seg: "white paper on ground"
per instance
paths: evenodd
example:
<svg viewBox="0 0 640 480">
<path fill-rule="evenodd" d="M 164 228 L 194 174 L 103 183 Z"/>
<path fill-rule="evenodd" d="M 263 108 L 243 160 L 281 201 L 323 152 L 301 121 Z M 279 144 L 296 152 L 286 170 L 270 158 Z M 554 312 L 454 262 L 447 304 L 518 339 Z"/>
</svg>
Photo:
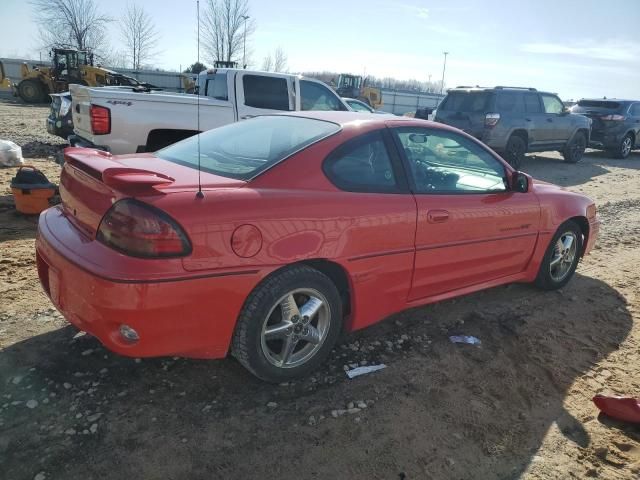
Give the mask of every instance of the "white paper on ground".
<svg viewBox="0 0 640 480">
<path fill-rule="evenodd" d="M 378 365 L 362 366 L 346 371 L 347 376 L 351 379 L 358 376 L 370 373 L 386 368 L 386 364 L 380 364 Z"/>
</svg>

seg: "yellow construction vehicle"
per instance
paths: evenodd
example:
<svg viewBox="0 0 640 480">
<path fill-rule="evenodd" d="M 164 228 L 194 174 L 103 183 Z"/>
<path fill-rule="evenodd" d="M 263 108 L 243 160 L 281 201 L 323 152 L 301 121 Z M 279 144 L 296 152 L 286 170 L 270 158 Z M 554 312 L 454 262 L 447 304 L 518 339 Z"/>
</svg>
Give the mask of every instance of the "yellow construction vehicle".
<svg viewBox="0 0 640 480">
<path fill-rule="evenodd" d="M 378 109 L 383 106 L 382 94 L 380 88 L 369 86 L 367 84 L 368 78 L 363 78 L 362 76 L 347 74 L 340 74 L 336 86 L 336 91 L 339 96 L 358 99 L 366 103 L 374 109 Z"/>
<path fill-rule="evenodd" d="M 101 67 L 93 65 L 93 55 L 87 51 L 70 48 L 54 48 L 51 52 L 52 62 L 51 66 L 38 65 L 31 68 L 25 63 L 21 66 L 21 79 L 16 88 L 17 95 L 28 103 L 35 103 L 48 101 L 48 94 L 53 93 L 60 93 L 68 90 L 68 85 L 72 83 L 93 86 L 120 85 L 152 88 L 153 86 L 139 82 L 135 79 Z"/>
<path fill-rule="evenodd" d="M 6 76 L 3 63 L 0 60 L 0 89 L 3 90 L 10 90 L 11 88 L 11 84 L 10 79 Z"/>
</svg>

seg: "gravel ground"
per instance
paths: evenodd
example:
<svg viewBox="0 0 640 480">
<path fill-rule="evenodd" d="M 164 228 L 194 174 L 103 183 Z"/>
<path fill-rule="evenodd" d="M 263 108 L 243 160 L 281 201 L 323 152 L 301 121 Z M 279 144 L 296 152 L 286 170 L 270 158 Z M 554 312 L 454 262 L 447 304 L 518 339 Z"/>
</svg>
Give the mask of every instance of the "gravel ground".
<svg viewBox="0 0 640 480">
<path fill-rule="evenodd" d="M 116 356 L 66 324 L 39 289 L 33 256 L 35 220 L 15 213 L 7 185 L 16 169 L 0 170 L 0 420 L 0 476 L 4 479 L 110 479 L 135 478 L 246 479 L 250 478 L 457 479 L 638 479 L 640 475 L 640 428 L 599 417 L 590 397 L 601 391 L 640 396 L 640 153 L 622 162 L 591 151 L 579 165 L 566 165 L 553 153 L 526 158 L 523 169 L 535 176 L 589 194 L 599 205 L 603 226 L 598 248 L 582 262 L 573 281 L 560 292 L 542 292 L 526 285 L 505 286 L 399 314 L 378 325 L 343 339 L 324 368 L 305 380 L 277 386 L 263 384 L 252 377 L 233 360 L 198 361 L 173 358 L 138 360 Z M 60 168 L 45 156 L 54 154 L 61 142 L 43 132 L 47 108 L 0 101 L 0 136 L 24 145 L 26 156 L 46 157 L 28 159 L 55 179 Z M 351 380 L 343 372 L 362 364 L 386 363 L 385 370 Z M 475 335 L 483 341 L 481 346 L 452 345 L 447 336 L 455 334 Z"/>
</svg>

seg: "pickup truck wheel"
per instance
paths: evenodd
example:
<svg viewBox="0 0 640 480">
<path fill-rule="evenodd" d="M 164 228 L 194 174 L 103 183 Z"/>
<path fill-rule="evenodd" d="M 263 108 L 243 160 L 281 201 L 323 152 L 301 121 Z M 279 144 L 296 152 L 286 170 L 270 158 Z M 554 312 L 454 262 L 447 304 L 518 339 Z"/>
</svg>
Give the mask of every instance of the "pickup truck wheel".
<svg viewBox="0 0 640 480">
<path fill-rule="evenodd" d="M 558 229 L 548 247 L 540 267 L 535 283 L 540 288 L 546 290 L 553 290 L 561 288 L 568 283 L 575 271 L 581 255 L 583 239 L 582 230 L 575 222 L 570 220 L 562 224 Z"/>
<path fill-rule="evenodd" d="M 633 138 L 631 133 L 627 133 L 623 138 L 617 148 L 612 151 L 614 157 L 620 159 L 624 159 L 628 157 L 633 147 Z"/>
<path fill-rule="evenodd" d="M 39 103 L 44 102 L 45 97 L 45 93 L 43 88 L 41 84 L 36 80 L 27 79 L 20 82 L 18 86 L 18 92 L 20 97 L 27 103 Z"/>
<path fill-rule="evenodd" d="M 505 159 L 513 168 L 518 169 L 521 165 L 525 155 L 527 147 L 525 141 L 521 136 L 517 135 L 512 135 L 509 139 L 506 146 L 505 151 Z"/>
<path fill-rule="evenodd" d="M 335 285 L 327 276 L 315 269 L 303 265 L 286 268 L 272 275 L 256 287 L 247 299 L 239 316 L 232 342 L 232 355 L 253 374 L 266 381 L 277 383 L 305 375 L 317 367 L 330 353 L 342 329 L 342 305 L 339 293 Z"/>
<path fill-rule="evenodd" d="M 582 132 L 577 132 L 574 136 L 568 143 L 563 151 L 563 156 L 565 161 L 569 163 L 577 163 L 582 157 L 586 148 L 586 135 Z"/>
</svg>

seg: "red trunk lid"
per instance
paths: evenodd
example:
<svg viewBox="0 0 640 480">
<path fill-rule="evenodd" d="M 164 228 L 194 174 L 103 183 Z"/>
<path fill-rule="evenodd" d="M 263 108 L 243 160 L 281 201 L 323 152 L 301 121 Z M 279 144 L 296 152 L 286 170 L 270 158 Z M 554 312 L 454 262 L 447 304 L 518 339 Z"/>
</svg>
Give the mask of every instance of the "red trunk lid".
<svg viewBox="0 0 640 480">
<path fill-rule="evenodd" d="M 102 219 L 113 203 L 123 198 L 164 195 L 180 191 L 198 191 L 198 170 L 163 160 L 151 154 L 139 154 L 115 156 L 99 150 L 80 148 L 66 148 L 65 153 L 65 163 L 61 174 L 60 191 L 63 209 L 69 220 L 93 239 Z M 244 185 L 244 181 L 218 176 L 205 172 L 201 172 L 201 180 L 203 189 L 227 187 L 240 187 Z"/>
</svg>

